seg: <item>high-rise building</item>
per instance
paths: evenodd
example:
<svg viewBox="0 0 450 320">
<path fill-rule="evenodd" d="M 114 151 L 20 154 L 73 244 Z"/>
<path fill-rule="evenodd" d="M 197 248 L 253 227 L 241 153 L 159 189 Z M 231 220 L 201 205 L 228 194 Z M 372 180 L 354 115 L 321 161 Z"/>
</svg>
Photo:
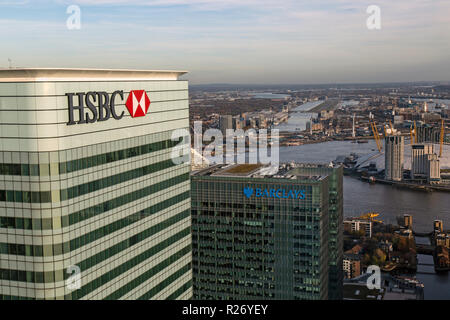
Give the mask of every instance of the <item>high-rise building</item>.
<svg viewBox="0 0 450 320">
<path fill-rule="evenodd" d="M 411 169 L 411 177 L 414 179 L 426 179 L 428 183 L 440 183 L 440 162 L 438 156 L 434 152 L 433 144 L 429 143 L 424 144 L 416 144 L 412 146 Z"/>
<path fill-rule="evenodd" d="M 422 178 L 426 177 L 427 169 L 428 155 L 432 155 L 434 151 L 433 148 L 433 144 L 429 143 L 423 144 L 416 144 L 412 145 L 411 150 L 412 154 L 411 155 L 411 176 L 413 179 Z"/>
<path fill-rule="evenodd" d="M 7 69 L 0 72 L 0 299 L 186 299 L 192 297 L 192 272 L 189 164 L 176 164 L 172 159 L 171 150 L 183 140 L 172 140 L 172 130 L 189 128 L 188 95 L 188 83 L 177 78 L 185 72 L 165 71 L 67 69 Z"/>
<path fill-rule="evenodd" d="M 435 154 L 430 154 L 432 155 L 427 155 L 426 168 L 426 172 L 427 182 L 430 183 L 439 183 L 441 179 L 440 170 L 440 162 L 439 157 Z"/>
<path fill-rule="evenodd" d="M 385 138 L 385 179 L 390 180 L 396 181 L 400 181 L 403 179 L 404 157 L 404 137 L 397 135 L 392 135 Z"/>
<path fill-rule="evenodd" d="M 342 246 L 335 253 L 333 248 L 342 240 L 341 230 L 342 226 L 342 167 L 330 167 L 315 165 L 302 167 L 297 165 L 281 165 L 278 174 L 268 176 L 260 170 L 265 166 L 257 165 L 218 165 L 193 173 L 191 177 L 194 291 L 194 297 L 200 299 L 330 299 L 330 278 L 334 279 L 335 275 L 330 275 L 331 263 L 338 266 L 340 283 L 335 283 L 341 292 L 333 294 L 342 296 Z M 340 228 L 335 231 L 335 219 L 341 219 Z"/>
<path fill-rule="evenodd" d="M 313 176 L 320 175 L 329 177 L 329 225 L 329 291 L 329 300 L 342 300 L 343 296 L 342 286 L 343 280 L 342 264 L 343 258 L 343 249 L 344 245 L 343 240 L 343 166 L 338 166 L 334 167 L 317 165 L 302 165 L 292 169 L 291 174 Z"/>
<path fill-rule="evenodd" d="M 226 130 L 229 129 L 233 129 L 233 117 L 230 115 L 220 115 L 219 118 L 219 127 L 224 137 L 226 137 Z"/>
</svg>

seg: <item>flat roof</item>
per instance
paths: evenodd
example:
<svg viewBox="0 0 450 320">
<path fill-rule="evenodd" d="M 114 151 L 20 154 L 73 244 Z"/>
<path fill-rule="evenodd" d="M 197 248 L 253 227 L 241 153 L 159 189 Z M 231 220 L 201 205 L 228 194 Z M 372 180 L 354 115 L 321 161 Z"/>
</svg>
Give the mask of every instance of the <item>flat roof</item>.
<svg viewBox="0 0 450 320">
<path fill-rule="evenodd" d="M 319 174 L 296 173 L 293 169 L 304 168 L 300 166 L 305 164 L 298 163 L 291 163 L 289 164 L 280 164 L 276 172 L 273 171 L 270 165 L 258 164 L 215 164 L 203 169 L 198 170 L 191 173 L 192 176 L 230 177 L 234 177 L 260 178 L 289 179 L 294 180 L 319 181 L 329 175 L 325 173 Z M 320 168 L 320 165 L 316 164 L 308 164 L 310 167 L 305 168 Z"/>
<path fill-rule="evenodd" d="M 113 81 L 166 80 L 178 80 L 179 77 L 187 73 L 187 71 L 163 70 L 148 70 L 126 69 L 106 69 L 72 68 L 0 68 L 0 82 L 35 82 L 58 81 Z"/>
<path fill-rule="evenodd" d="M 250 174 L 258 172 L 261 167 L 264 165 L 260 164 L 239 164 L 230 167 L 226 167 L 220 171 L 220 175 L 241 176 L 249 176 Z"/>
</svg>

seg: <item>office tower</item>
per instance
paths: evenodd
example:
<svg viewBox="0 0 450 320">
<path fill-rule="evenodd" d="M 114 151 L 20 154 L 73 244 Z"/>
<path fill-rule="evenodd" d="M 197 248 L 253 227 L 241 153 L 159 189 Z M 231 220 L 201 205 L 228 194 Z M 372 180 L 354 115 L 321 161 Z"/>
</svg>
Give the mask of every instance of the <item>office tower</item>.
<svg viewBox="0 0 450 320">
<path fill-rule="evenodd" d="M 385 139 L 385 179 L 390 180 L 397 181 L 401 181 L 403 178 L 403 172 L 404 150 L 404 137 L 396 135 L 391 136 L 387 136 Z"/>
<path fill-rule="evenodd" d="M 162 71 L 64 69 L 11 69 L 0 71 L 0 238 L 0 299 L 186 299 L 192 296 L 190 195 L 189 164 L 177 164 L 172 161 L 172 148 L 181 141 L 171 139 L 173 130 L 189 127 L 188 116 L 188 83 L 177 78 L 185 72 Z"/>
<path fill-rule="evenodd" d="M 342 276 L 342 245 L 339 254 L 330 251 L 331 232 L 330 223 L 334 223 L 335 216 L 330 211 L 341 214 L 342 196 L 342 167 L 323 167 L 315 164 L 305 168 L 295 165 L 282 165 L 276 175 L 267 176 L 261 172 L 263 165 L 218 165 L 193 173 L 191 177 L 194 291 L 194 297 L 198 299 L 329 299 L 330 257 L 340 256 L 341 260 L 338 264 Z M 335 238 L 343 239 L 341 235 Z"/>
<path fill-rule="evenodd" d="M 219 127 L 224 137 L 226 137 L 226 130 L 229 129 L 233 129 L 233 119 L 231 115 L 220 115 L 219 118 Z"/>
<path fill-rule="evenodd" d="M 329 281 L 329 294 L 328 298 L 331 300 L 342 300 L 343 296 L 343 271 L 342 267 L 344 242 L 343 244 L 343 166 L 332 167 L 317 165 L 298 165 L 290 174 L 307 175 L 315 176 L 317 175 L 329 176 Z"/>
<path fill-rule="evenodd" d="M 426 177 L 427 169 L 428 155 L 433 154 L 433 145 L 429 143 L 424 144 L 418 144 L 412 145 L 411 150 L 412 153 L 411 158 L 411 176 L 413 179 L 422 178 Z"/>
</svg>

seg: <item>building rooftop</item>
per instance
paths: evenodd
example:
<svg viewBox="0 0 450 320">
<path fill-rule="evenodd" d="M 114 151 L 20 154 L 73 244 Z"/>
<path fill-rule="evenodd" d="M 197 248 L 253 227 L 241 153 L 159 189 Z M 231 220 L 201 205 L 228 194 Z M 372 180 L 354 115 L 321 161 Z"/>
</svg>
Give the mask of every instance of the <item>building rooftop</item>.
<svg viewBox="0 0 450 320">
<path fill-rule="evenodd" d="M 299 168 L 337 168 L 337 166 L 333 166 L 318 164 L 310 164 L 291 163 L 287 164 L 282 164 L 275 168 L 269 165 L 257 164 L 226 164 L 212 165 L 207 168 L 192 172 L 192 176 L 203 176 L 226 177 L 264 178 L 285 179 L 319 181 L 327 177 L 329 175 L 324 172 L 320 174 L 308 174 L 307 171 L 302 172 Z"/>
<path fill-rule="evenodd" d="M 178 80 L 179 77 L 187 73 L 187 71 L 153 70 L 114 69 L 96 69 L 72 68 L 0 68 L 0 82 L 34 82 L 57 81 L 112 81 L 143 80 Z"/>
</svg>

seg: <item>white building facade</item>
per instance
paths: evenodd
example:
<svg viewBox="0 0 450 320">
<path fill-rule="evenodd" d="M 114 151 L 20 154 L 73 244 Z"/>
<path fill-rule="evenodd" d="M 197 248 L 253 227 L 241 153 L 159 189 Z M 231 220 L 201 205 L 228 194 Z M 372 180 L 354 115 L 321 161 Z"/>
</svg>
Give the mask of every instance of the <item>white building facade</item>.
<svg viewBox="0 0 450 320">
<path fill-rule="evenodd" d="M 171 139 L 174 129 L 189 129 L 188 83 L 178 79 L 184 72 L 168 71 L 67 69 L 5 69 L 0 71 L 0 299 L 188 299 L 192 297 L 191 240 L 189 163 L 175 164 L 171 157 L 173 148 L 183 142 L 182 138 L 175 141 Z"/>
</svg>

